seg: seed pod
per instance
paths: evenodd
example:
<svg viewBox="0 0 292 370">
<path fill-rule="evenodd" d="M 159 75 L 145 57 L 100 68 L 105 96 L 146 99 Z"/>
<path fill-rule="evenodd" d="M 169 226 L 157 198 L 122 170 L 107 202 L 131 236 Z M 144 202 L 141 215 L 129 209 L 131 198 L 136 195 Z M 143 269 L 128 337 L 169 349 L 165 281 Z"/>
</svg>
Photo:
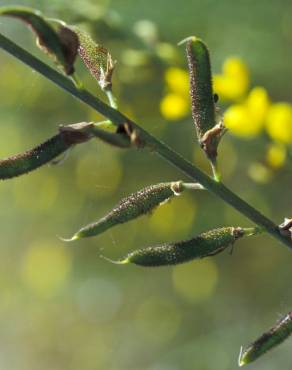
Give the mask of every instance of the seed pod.
<svg viewBox="0 0 292 370">
<path fill-rule="evenodd" d="M 292 312 L 290 312 L 282 318 L 276 325 L 266 332 L 254 342 L 250 345 L 244 350 L 241 349 L 238 362 L 240 367 L 254 361 L 265 353 L 281 343 L 291 335 L 292 331 Z"/>
<path fill-rule="evenodd" d="M 133 263 L 137 265 L 151 267 L 169 265 L 174 265 L 190 261 L 190 260 L 202 258 L 215 255 L 219 253 L 238 239 L 245 235 L 252 235 L 257 232 L 254 228 L 244 229 L 240 227 L 223 227 L 206 232 L 199 235 L 190 240 L 171 243 L 167 243 L 160 245 L 152 246 L 136 250 L 130 253 L 123 259 L 114 263 L 123 264 Z"/>
<path fill-rule="evenodd" d="M 115 64 L 110 54 L 106 48 L 98 44 L 85 32 L 76 27 L 71 27 L 73 31 L 77 33 L 80 43 L 78 50 L 78 52 L 82 60 L 92 75 L 98 82 L 101 88 L 106 90 L 111 88 L 112 80 L 112 76 Z"/>
<path fill-rule="evenodd" d="M 71 241 L 86 237 L 96 236 L 110 228 L 118 224 L 121 224 L 132 220 L 151 211 L 160 204 L 166 201 L 175 195 L 177 195 L 183 191 L 182 182 L 178 181 L 179 182 L 160 183 L 160 184 L 148 186 L 137 192 L 123 199 L 105 216 L 99 220 L 82 228 L 70 239 L 62 239 L 66 241 Z"/>
<path fill-rule="evenodd" d="M 90 136 L 84 131 L 84 127 L 86 128 L 87 123 L 79 123 L 62 127 L 61 127 L 59 133 L 43 143 L 32 149 L 20 154 L 1 160 L 0 161 L 0 179 L 9 179 L 29 172 L 51 161 L 67 150 L 73 145 L 84 142 L 90 139 Z"/>
<path fill-rule="evenodd" d="M 186 43 L 186 49 L 190 78 L 190 90 L 192 106 L 192 116 L 195 124 L 198 140 L 202 148 L 205 152 L 208 158 L 213 162 L 215 162 L 217 155 L 217 149 L 219 141 L 224 131 L 224 127 L 222 122 L 217 122 L 216 112 L 212 84 L 211 70 L 209 52 L 206 45 L 199 38 L 193 37 L 189 37 L 180 43 Z"/>
<path fill-rule="evenodd" d="M 0 9 L 0 15 L 15 17 L 20 19 L 30 26 L 37 36 L 37 44 L 45 53 L 50 55 L 59 66 L 61 66 L 64 71 L 67 75 L 73 74 L 74 70 L 73 66 L 79 45 L 78 37 L 74 31 L 70 29 L 62 22 L 51 22 L 47 19 L 38 11 L 24 7 L 4 7 Z"/>
</svg>

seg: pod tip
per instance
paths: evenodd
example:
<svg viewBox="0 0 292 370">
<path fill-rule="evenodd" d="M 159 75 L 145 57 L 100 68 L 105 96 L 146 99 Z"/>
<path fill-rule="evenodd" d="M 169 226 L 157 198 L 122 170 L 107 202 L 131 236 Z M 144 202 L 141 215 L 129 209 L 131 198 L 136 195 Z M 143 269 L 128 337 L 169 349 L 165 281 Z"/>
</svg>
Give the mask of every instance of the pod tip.
<svg viewBox="0 0 292 370">
<path fill-rule="evenodd" d="M 100 259 L 101 258 L 107 261 L 108 262 L 115 264 L 120 265 L 128 264 L 129 262 L 128 258 L 127 258 L 120 260 L 113 260 L 103 255 L 100 255 Z"/>
<path fill-rule="evenodd" d="M 71 242 L 79 239 L 78 235 L 76 234 L 74 235 L 70 238 L 65 238 L 58 236 L 57 236 L 61 241 L 66 242 Z"/>
<path fill-rule="evenodd" d="M 177 45 L 180 46 L 190 41 L 194 41 L 193 42 L 199 39 L 195 36 L 190 36 L 186 38 L 185 38 L 179 42 L 178 43 Z"/>
<path fill-rule="evenodd" d="M 243 232 L 244 234 L 242 235 L 249 236 L 253 236 L 259 234 L 263 232 L 263 229 L 257 226 L 255 227 L 247 228 L 243 228 Z"/>
<path fill-rule="evenodd" d="M 243 346 L 241 346 L 240 349 L 240 351 L 238 359 L 238 366 L 241 367 L 246 364 L 246 363 L 243 357 Z"/>
</svg>

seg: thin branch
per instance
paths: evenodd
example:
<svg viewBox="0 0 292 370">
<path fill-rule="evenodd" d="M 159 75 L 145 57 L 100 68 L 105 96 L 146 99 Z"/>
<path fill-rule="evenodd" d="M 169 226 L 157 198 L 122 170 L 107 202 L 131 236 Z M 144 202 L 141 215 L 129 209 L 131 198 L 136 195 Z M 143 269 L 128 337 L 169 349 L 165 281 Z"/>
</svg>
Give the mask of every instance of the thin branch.
<svg viewBox="0 0 292 370">
<path fill-rule="evenodd" d="M 160 156 L 176 167 L 194 181 L 201 183 L 205 188 L 223 200 L 279 241 L 290 248 L 292 248 L 292 240 L 280 235 L 277 225 L 239 197 L 224 185 L 215 181 L 168 146 L 151 135 L 120 112 L 110 107 L 86 90 L 78 90 L 71 81 L 30 54 L 22 48 L 2 35 L 0 35 L 0 44 L 1 48 L 44 76 L 69 93 L 109 119 L 117 126 L 126 124 L 132 127 L 139 139 Z"/>
</svg>

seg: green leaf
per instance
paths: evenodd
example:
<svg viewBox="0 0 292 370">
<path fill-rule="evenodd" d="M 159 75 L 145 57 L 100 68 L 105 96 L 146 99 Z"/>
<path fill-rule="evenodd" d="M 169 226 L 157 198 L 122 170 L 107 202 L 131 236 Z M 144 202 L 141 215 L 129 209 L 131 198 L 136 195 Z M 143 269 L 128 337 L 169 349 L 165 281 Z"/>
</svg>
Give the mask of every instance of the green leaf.
<svg viewBox="0 0 292 370">
<path fill-rule="evenodd" d="M 45 53 L 51 56 L 56 64 L 61 67 L 65 74 L 70 75 L 75 72 L 73 66 L 78 52 L 79 42 L 78 37 L 74 31 L 69 28 L 62 22 L 52 22 L 44 17 L 39 11 L 24 7 L 2 7 L 0 10 L 0 15 L 14 17 L 19 19 L 26 23 L 33 31 L 37 37 L 36 43 Z"/>
</svg>

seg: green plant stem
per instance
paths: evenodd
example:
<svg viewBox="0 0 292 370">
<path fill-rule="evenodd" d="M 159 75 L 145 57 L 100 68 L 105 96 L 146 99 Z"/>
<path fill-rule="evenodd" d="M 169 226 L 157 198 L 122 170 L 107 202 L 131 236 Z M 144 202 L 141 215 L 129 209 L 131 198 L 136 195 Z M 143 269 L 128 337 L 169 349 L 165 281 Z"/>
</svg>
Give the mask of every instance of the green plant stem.
<svg viewBox="0 0 292 370">
<path fill-rule="evenodd" d="M 105 94 L 106 94 L 111 107 L 114 109 L 118 109 L 117 101 L 111 89 L 111 88 L 109 89 L 104 89 Z"/>
<path fill-rule="evenodd" d="M 221 180 L 221 174 L 218 167 L 217 158 L 212 161 L 210 159 L 209 161 L 211 165 L 213 176 L 213 177 L 216 182 L 220 182 Z"/>
<path fill-rule="evenodd" d="M 84 88 L 83 82 L 80 79 L 78 75 L 75 73 L 77 72 L 73 73 L 70 77 L 75 85 L 77 87 L 75 88 L 82 89 Z"/>
<path fill-rule="evenodd" d="M 78 90 L 71 81 L 55 70 L 51 68 L 4 36 L 0 34 L 0 47 L 18 59 L 50 80 L 60 87 L 112 121 L 115 125 L 119 125 L 129 123 L 139 134 L 140 139 L 157 154 L 184 173 L 191 179 L 200 183 L 208 190 L 223 200 L 260 227 L 283 244 L 292 249 L 292 240 L 283 236 L 279 233 L 278 226 L 230 190 L 224 184 L 215 181 L 168 146 L 154 137 L 117 110 L 113 109 L 86 90 Z"/>
</svg>

